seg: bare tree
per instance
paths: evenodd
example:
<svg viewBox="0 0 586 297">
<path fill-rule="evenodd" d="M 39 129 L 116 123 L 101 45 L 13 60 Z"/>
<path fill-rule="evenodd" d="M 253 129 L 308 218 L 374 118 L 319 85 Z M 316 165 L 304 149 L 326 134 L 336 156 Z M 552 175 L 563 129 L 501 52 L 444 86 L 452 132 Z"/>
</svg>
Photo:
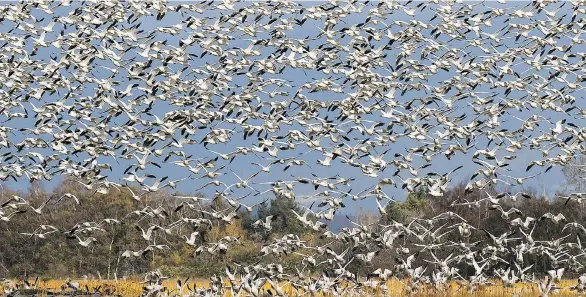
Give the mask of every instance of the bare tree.
<svg viewBox="0 0 586 297">
<path fill-rule="evenodd" d="M 575 157 L 575 161 L 570 163 L 562 168 L 565 179 L 563 186 L 563 190 L 571 192 L 586 192 L 586 156 Z"/>
<path fill-rule="evenodd" d="M 356 222 L 364 226 L 369 226 L 369 231 L 374 231 L 376 227 L 376 223 L 380 220 L 380 216 L 372 211 L 367 211 L 360 207 L 358 213 L 356 217 Z"/>
</svg>

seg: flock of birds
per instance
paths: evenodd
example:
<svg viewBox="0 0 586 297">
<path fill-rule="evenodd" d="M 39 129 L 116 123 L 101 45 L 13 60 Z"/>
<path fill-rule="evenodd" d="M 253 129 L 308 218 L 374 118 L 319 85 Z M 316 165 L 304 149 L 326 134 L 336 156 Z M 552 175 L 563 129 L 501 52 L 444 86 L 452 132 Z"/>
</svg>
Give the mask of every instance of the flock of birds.
<svg viewBox="0 0 586 297">
<path fill-rule="evenodd" d="M 188 291 L 193 296 L 214 296 L 232 292 L 232 296 L 262 296 L 265 283 L 271 283 L 270 294 L 284 296 L 283 286 L 290 283 L 295 292 L 312 295 L 322 291 L 336 297 L 371 288 L 384 288 L 386 279 L 401 278 L 408 294 L 416 293 L 424 283 L 442 289 L 452 281 L 466 282 L 470 290 L 499 281 L 507 287 L 519 282 L 535 282 L 544 297 L 560 288 L 557 284 L 565 272 L 582 273 L 586 251 L 579 238 L 586 231 L 581 222 L 567 222 L 562 214 L 547 214 L 535 219 L 500 204 L 506 198 L 531 197 L 517 190 L 534 178 L 568 165 L 586 151 L 584 88 L 586 4 L 580 1 L 487 2 L 439 1 L 331 1 L 318 3 L 205 1 L 201 2 L 127 1 L 69 2 L 35 1 L 6 4 L 0 7 L 0 179 L 7 181 L 43 181 L 64 176 L 80 184 L 92 196 L 128 191 L 136 201 L 164 189 L 206 192 L 206 197 L 173 195 L 181 207 L 194 212 L 178 221 L 168 222 L 169 206 L 163 204 L 134 211 L 127 216 L 156 218 L 159 224 L 135 226 L 145 240 L 145 250 L 123 252 L 122 259 L 140 257 L 151 251 L 165 252 L 169 247 L 155 242 L 156 233 L 179 236 L 199 254 L 225 255 L 240 239 L 228 236 L 216 242 L 201 242 L 201 233 L 239 218 L 239 210 L 253 213 L 263 199 L 289 199 L 304 203 L 301 194 L 319 202 L 294 213 L 301 223 L 332 242 L 324 246 L 313 246 L 295 234 L 274 235 L 259 250 L 261 261 L 253 266 L 227 264 L 225 275 L 213 277 L 209 288 Z M 454 174 L 471 173 L 466 190 L 508 189 L 475 201 L 455 201 L 453 210 L 434 217 L 375 226 L 352 222 L 352 227 L 333 232 L 328 225 L 349 203 L 371 203 L 384 215 L 395 196 L 420 189 L 438 198 L 448 190 Z M 61 236 L 86 248 L 98 244 L 92 235 L 108 224 L 119 224 L 122 218 L 107 218 L 100 222 L 80 222 L 66 231 L 50 225 L 33 226 L 22 234 L 38 240 Z M 47 205 L 83 204 L 83 200 L 67 192 L 38 205 L 19 196 L 5 197 L 0 206 L 0 225 L 7 225 L 26 212 L 41 215 Z M 484 204 L 501 213 L 511 230 L 501 235 L 471 225 L 459 213 Z M 395 266 L 358 276 L 351 268 L 354 261 L 369 267 L 382 250 L 396 252 Z M 545 219 L 564 226 L 564 234 L 546 241 L 533 240 L 532 231 Z M 550 269 L 546 277 L 533 274 L 529 256 L 547 257 Z M 160 275 L 150 273 L 144 296 L 164 295 Z M 296 253 L 302 260 L 294 268 L 261 260 Z M 260 232 L 272 233 L 273 215 L 252 224 Z M 568 203 L 583 203 L 586 193 L 575 192 L 565 197 Z M 226 201 L 226 209 L 203 208 L 212 200 Z M 467 239 L 475 232 L 486 233 L 483 241 L 471 242 Z M 580 276 L 574 290 L 586 290 L 586 276 Z M 460 242 L 444 240 L 450 233 L 459 234 Z M 415 249 L 402 246 L 407 241 L 414 242 Z M 178 235 L 180 225 L 191 232 Z M 321 276 L 311 273 L 318 268 L 325 272 Z"/>
</svg>

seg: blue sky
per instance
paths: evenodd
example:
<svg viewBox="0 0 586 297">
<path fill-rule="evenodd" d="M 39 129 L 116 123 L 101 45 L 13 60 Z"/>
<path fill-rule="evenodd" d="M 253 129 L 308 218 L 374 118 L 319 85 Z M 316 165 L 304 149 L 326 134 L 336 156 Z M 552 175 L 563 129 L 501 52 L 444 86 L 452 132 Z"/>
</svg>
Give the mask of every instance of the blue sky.
<svg viewBox="0 0 586 297">
<path fill-rule="evenodd" d="M 279 152 L 279 158 L 296 157 L 303 153 L 303 158 L 311 167 L 295 167 L 285 172 L 280 164 L 275 165 L 270 174 L 262 173 L 253 181 L 260 183 L 278 180 L 292 180 L 296 177 L 311 177 L 312 173 L 320 177 L 329 177 L 337 175 L 354 178 L 352 185 L 353 194 L 375 185 L 378 179 L 365 177 L 360 170 L 341 163 L 338 158 L 330 168 L 317 165 L 317 160 L 324 158 L 320 152 L 308 150 L 305 145 L 299 145 L 297 149 Z M 468 179 L 479 166 L 470 161 L 473 147 L 468 154 L 457 154 L 449 160 L 443 156 L 435 156 L 431 166 L 422 171 L 421 176 L 428 172 L 445 173 L 462 164 L 462 169 L 452 175 L 452 184 Z M 236 174 L 244 178 L 256 173 L 259 168 L 251 163 L 268 164 L 271 160 L 264 156 L 251 155 L 239 156 L 231 163 L 218 162 L 219 166 L 226 164 L 223 175 L 218 179 L 227 184 L 237 182 Z M 288 80 L 292 86 L 282 88 L 292 96 L 299 86 L 332 76 L 332 79 L 343 79 L 343 75 L 328 75 L 314 70 L 288 69 L 284 73 L 272 77 Z M 505 174 L 518 177 L 544 171 L 540 167 L 526 173 L 525 168 L 530 161 L 541 157 L 541 152 L 526 148 L 515 153 L 517 158 L 511 161 L 510 171 Z M 556 193 L 563 182 L 563 176 L 559 167 L 555 168 L 522 186 L 535 187 L 550 194 Z M 566 115 L 549 111 L 541 113 L 539 109 L 503 114 L 500 128 L 517 129 L 522 123 L 514 117 L 525 119 L 533 114 L 538 113 L 554 122 Z M 138 174 L 153 173 L 158 177 L 169 176 L 169 181 L 189 176 L 187 170 L 151 157 L 149 159 L 161 163 L 161 169 L 152 166 Z M 185 19 L 178 13 L 170 12 L 160 22 L 153 17 L 143 17 L 140 21 L 140 29 L 150 32 L 156 28 L 173 26 Z M 256 136 L 243 141 L 242 135 L 235 133 L 229 143 L 207 146 L 212 150 L 222 153 L 229 153 L 242 146 L 249 147 L 257 142 Z M 323 21 L 308 20 L 304 25 L 288 33 L 288 37 L 300 39 L 307 36 L 316 37 L 323 27 Z M 432 13 L 429 9 L 411 17 L 399 11 L 388 18 L 385 22 L 415 20 L 430 24 L 439 24 L 439 19 L 431 21 Z M 131 163 L 127 160 L 102 157 L 97 160 L 113 165 L 113 172 L 107 173 L 110 180 L 116 181 L 123 177 L 123 171 Z M 200 137 L 210 129 L 202 129 L 196 137 L 198 144 L 185 146 L 185 153 L 194 157 L 208 159 L 214 155 L 199 144 Z M 343 93 L 325 92 L 305 94 L 315 100 L 342 100 L 357 90 L 344 86 Z M 402 138 L 391 146 L 386 159 L 389 163 L 396 153 L 406 154 L 406 150 L 417 145 L 415 141 Z M 48 63 L 51 57 L 61 59 L 62 53 L 54 47 L 40 48 L 33 59 Z M 475 115 L 466 102 L 456 102 L 450 115 L 468 114 L 467 118 L 462 121 L 462 125 L 470 123 Z M 151 113 L 162 119 L 166 113 L 181 108 L 170 105 L 169 100 L 159 100 L 153 106 Z M 179 40 L 187 37 L 187 30 L 176 36 L 154 31 L 156 35 L 153 41 L 166 41 L 167 45 L 178 46 Z M 498 7 L 525 7 L 527 3 L 514 2 L 506 4 L 490 2 L 472 8 L 478 13 Z M 207 182 L 207 178 L 183 181 L 176 190 L 184 192 L 193 192 Z M 349 14 L 336 28 L 348 27 L 364 21 L 367 12 Z M 453 69 L 447 72 L 441 71 L 425 84 L 437 86 L 457 75 Z M 346 212 L 351 212 L 359 207 L 373 210 L 377 208 L 373 199 L 357 202 L 347 201 Z M 410 91 L 404 94 L 397 90 L 394 100 L 403 103 L 415 98 L 427 96 L 424 91 Z M 204 58 L 195 58 L 185 72 L 213 63 L 218 59 L 208 53 Z M 3 124 L 17 129 L 34 126 L 35 118 L 12 120 Z M 311 186 L 296 186 L 295 191 L 300 202 L 316 193 Z M 227 48 L 247 47 L 251 42 L 247 36 L 234 36 Z M 468 41 L 450 40 L 446 35 L 437 40 L 452 48 L 465 49 Z M 398 200 L 404 199 L 407 191 L 386 186 L 385 193 Z M 126 78 L 126 71 L 122 68 L 114 79 L 121 84 L 116 89 L 123 90 L 131 83 Z M 74 26 L 64 29 L 57 23 L 52 33 L 46 35 L 46 40 L 53 40 L 62 28 L 66 34 L 76 32 Z M 5 183 L 9 188 L 26 189 L 29 183 L 23 178 L 16 182 L 10 180 Z M 33 15 L 38 19 L 45 18 L 36 26 L 46 26 L 52 17 L 36 9 Z M 96 85 L 88 83 L 83 86 L 82 96 L 94 96 Z M 353 131 L 349 145 L 356 145 L 368 137 Z M 103 80 L 110 75 L 105 68 L 96 68 L 90 73 Z M 63 94 L 46 95 L 34 106 L 58 100 Z M 388 51 L 387 59 L 391 64 L 395 64 L 395 57 L 403 50 L 397 47 Z M 80 4 L 75 2 L 70 8 L 62 7 L 55 11 L 55 15 L 66 15 Z M 138 55 L 139 49 L 133 49 L 123 58 L 127 60 L 134 58 L 138 61 L 145 60 Z M 311 49 L 315 48 L 326 41 L 324 37 L 306 42 Z M 9 137 L 14 143 L 31 136 L 16 131 L 15 135 Z M 235 77 L 231 84 L 237 92 L 240 88 L 235 85 L 247 84 L 243 77 Z M 201 17 L 213 18 L 212 23 L 219 17 L 219 11 L 206 11 Z M 491 29 L 483 33 L 493 34 L 504 26 L 495 20 Z M 519 46 L 512 37 L 502 42 L 503 48 Z M 476 148 L 485 148 L 488 142 L 483 135 L 477 139 Z M 129 119 L 121 114 L 110 126 L 122 125 Z M 502 92 L 498 95 L 506 99 L 524 96 L 523 92 L 513 92 L 506 97 Z M 278 134 L 283 135 L 287 129 L 305 129 L 299 125 L 283 126 Z M 521 72 L 529 68 L 520 61 L 515 61 L 515 70 Z M 96 59 L 93 64 L 108 67 L 114 67 L 111 62 Z M 202 49 L 195 45 L 188 49 L 189 53 L 200 56 Z M 55 186 L 61 178 L 55 176 L 52 181 L 43 183 L 49 189 Z M 0 32 L 6 32 L 14 28 L 6 20 L 0 28 Z M 252 203 L 272 196 L 268 193 L 265 197 L 251 196 L 246 200 Z M 380 177 L 391 177 L 395 168 L 388 168 Z M 471 50 L 470 55 L 480 58 L 485 54 L 478 50 Z M 378 114 L 363 119 L 375 121 L 384 120 Z M 425 163 L 421 158 L 415 158 L 413 165 L 417 167 Z M 215 128 L 233 129 L 233 125 L 222 123 Z M 430 105 L 437 112 L 445 111 L 447 107 Z M 267 32 L 262 32 L 252 39 L 268 38 Z M 576 52 L 584 51 L 584 46 L 576 45 L 571 51 Z M 263 101 L 278 100 L 269 98 L 266 94 L 258 94 Z M 104 110 L 95 109 L 92 116 L 102 116 Z M 270 188 L 265 185 L 254 185 L 261 192 Z M 488 87 L 480 86 L 475 92 L 489 92 Z M 202 191 L 211 196 L 215 188 L 209 187 Z M 88 159 L 87 153 L 80 153 L 76 160 Z M 583 121 L 571 118 L 571 122 L 583 127 Z M 543 133 L 535 131 L 525 135 L 531 138 Z M 170 71 L 178 71 L 183 67 L 172 64 Z M 310 7 L 318 2 L 301 2 L 303 6 Z M 420 56 L 422 48 L 418 48 L 411 58 Z M 91 42 L 98 47 L 104 45 L 99 39 Z M 269 55 L 271 51 L 266 48 L 261 51 L 262 55 Z M 585 109 L 583 101 L 577 100 L 575 104 Z M 30 38 L 26 48 L 31 51 L 33 46 Z M 396 35 L 401 28 L 394 27 L 390 30 Z M 247 124 L 258 125 L 262 122 L 250 120 Z M 192 75 L 181 80 L 196 79 L 198 75 Z M 545 70 L 536 74 L 547 76 L 549 70 Z M 142 115 L 143 119 L 155 120 L 152 116 Z M 53 153 L 48 150 L 36 150 L 44 154 Z M 338 42 L 347 42 L 350 37 L 346 36 Z M 240 196 L 245 192 L 235 191 L 234 196 Z M 558 44 L 567 44 L 568 40 L 561 39 Z M 242 7 L 251 3 L 240 3 L 235 7 Z M 499 158 L 508 153 L 499 151 Z M 332 146 L 327 140 L 321 145 Z M 69 98 L 66 103 L 72 104 L 74 99 Z M 378 46 L 384 42 L 371 41 Z M 581 94 L 574 93 L 575 98 L 581 98 Z M 431 129 L 432 134 L 442 129 Z M 558 149 L 552 149 L 552 156 L 556 153 Z M 557 15 L 563 15 L 565 7 Z M 402 133 L 397 127 L 394 133 Z M 174 156 L 170 161 L 180 160 Z M 21 34 L 18 29 L 12 34 Z M 85 127 L 80 122 L 76 127 Z M 544 125 L 545 132 L 550 126 Z M 4 120 L 4 116 L 0 114 L 0 120 Z M 24 104 L 30 111 L 32 107 Z M 279 100 L 287 99 L 283 95 Z M 410 177 L 402 173 L 403 178 Z M 523 187 L 514 187 L 517 191 Z M 427 66 L 428 61 L 421 61 Z M 176 139 L 181 138 L 177 132 Z M 354 125 L 348 124 L 345 129 Z"/>
</svg>

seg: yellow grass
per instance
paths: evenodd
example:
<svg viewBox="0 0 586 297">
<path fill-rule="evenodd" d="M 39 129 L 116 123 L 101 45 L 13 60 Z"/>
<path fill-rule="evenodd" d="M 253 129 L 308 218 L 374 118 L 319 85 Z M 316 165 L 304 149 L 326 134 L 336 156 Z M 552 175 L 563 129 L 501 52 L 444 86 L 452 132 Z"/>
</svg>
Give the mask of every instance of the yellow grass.
<svg viewBox="0 0 586 297">
<path fill-rule="evenodd" d="M 540 296 L 536 284 L 520 283 L 513 288 L 505 288 L 498 284 L 490 286 L 485 286 L 472 291 L 466 286 L 462 287 L 457 282 L 452 282 L 448 287 L 439 290 L 432 287 L 428 286 L 416 292 L 410 296 L 417 297 L 448 296 L 474 296 L 478 297 L 501 296 L 512 296 L 527 297 Z M 141 295 L 144 284 L 140 284 L 140 280 L 113 281 L 83 280 L 78 281 L 83 289 L 87 285 L 91 290 L 99 286 L 101 291 L 108 289 L 115 294 L 118 294 L 124 297 L 133 297 Z M 407 296 L 406 291 L 402 283 L 397 280 L 391 280 L 386 283 L 389 292 L 385 294 L 379 289 L 373 289 L 363 288 L 361 292 L 363 296 Z M 556 294 L 550 293 L 550 296 L 557 296 L 561 297 L 572 296 L 580 296 L 580 294 L 574 291 L 570 291 L 569 287 L 577 284 L 577 280 L 564 280 L 557 286 L 564 287 Z M 44 292 L 53 291 L 60 291 L 65 280 L 50 280 L 48 281 L 39 281 L 39 286 Z M 207 288 L 210 282 L 202 279 L 188 282 L 191 288 L 195 285 L 199 288 Z M 175 295 L 176 291 L 175 280 L 167 280 L 163 283 L 170 291 L 169 297 Z M 292 296 L 297 295 L 291 285 L 287 285 L 285 291 Z M 267 283 L 264 288 L 266 290 L 270 289 L 270 285 Z M 230 297 L 229 289 L 226 296 Z M 189 292 L 185 291 L 182 295 L 186 295 Z M 2 284 L 0 284 L 0 288 L 3 292 Z M 328 294 L 324 294 L 321 296 L 328 296 Z"/>
<path fill-rule="evenodd" d="M 93 280 L 74 280 L 80 283 L 81 290 L 87 286 L 91 292 L 95 288 L 100 287 L 100 291 L 108 290 L 116 295 L 117 294 L 126 297 L 135 297 L 141 295 L 143 291 L 143 287 L 147 284 L 140 284 L 141 280 L 127 280 L 115 281 L 111 280 L 107 281 Z M 61 286 L 65 284 L 65 280 L 50 280 L 48 281 L 39 281 L 39 287 L 46 292 L 49 291 L 61 291 Z M 188 281 L 191 288 L 194 284 L 198 287 L 207 287 L 210 281 L 202 280 L 195 281 Z M 165 280 L 163 285 L 172 290 L 176 289 L 176 280 Z"/>
</svg>

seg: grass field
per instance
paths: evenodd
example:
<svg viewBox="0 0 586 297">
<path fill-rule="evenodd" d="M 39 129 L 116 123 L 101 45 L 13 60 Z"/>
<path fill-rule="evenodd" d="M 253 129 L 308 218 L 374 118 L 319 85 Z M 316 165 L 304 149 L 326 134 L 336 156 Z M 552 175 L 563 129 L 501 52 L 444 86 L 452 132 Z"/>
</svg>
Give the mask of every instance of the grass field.
<svg viewBox="0 0 586 297">
<path fill-rule="evenodd" d="M 472 291 L 467 286 L 463 286 L 453 281 L 448 287 L 439 290 L 429 286 L 421 289 L 409 296 L 419 297 L 446 296 L 475 296 L 479 297 L 500 296 L 506 296 L 531 297 L 540 295 L 536 284 L 524 283 L 519 283 L 513 288 L 505 288 L 498 284 L 490 286 L 485 286 Z M 143 291 L 144 284 L 140 284 L 140 280 L 130 281 L 78 281 L 83 289 L 86 285 L 91 290 L 100 286 L 100 291 L 108 290 L 113 293 L 126 297 L 131 297 L 139 296 Z M 385 295 L 381 289 L 362 288 L 361 296 L 408 296 L 407 292 L 402 283 L 397 280 L 391 280 L 386 283 L 388 290 Z M 580 296 L 579 292 L 570 291 L 569 287 L 577 284 L 577 280 L 563 280 L 558 286 L 563 288 L 556 292 L 550 293 L 550 296 Z M 40 287 L 44 292 L 55 291 L 59 291 L 64 282 L 63 280 L 51 280 L 47 281 L 40 281 Z M 163 283 L 169 290 L 169 296 L 174 296 L 177 292 L 175 280 L 167 280 Z M 205 288 L 210 284 L 207 280 L 188 281 L 189 287 Z M 290 296 L 294 296 L 298 295 L 291 286 L 287 286 L 286 291 Z M 270 284 L 265 284 L 265 290 L 270 289 Z M 187 289 L 180 295 L 184 296 L 188 294 Z M 229 289 L 225 296 L 230 297 Z M 321 296 L 334 296 L 330 294 L 324 294 Z"/>
</svg>

